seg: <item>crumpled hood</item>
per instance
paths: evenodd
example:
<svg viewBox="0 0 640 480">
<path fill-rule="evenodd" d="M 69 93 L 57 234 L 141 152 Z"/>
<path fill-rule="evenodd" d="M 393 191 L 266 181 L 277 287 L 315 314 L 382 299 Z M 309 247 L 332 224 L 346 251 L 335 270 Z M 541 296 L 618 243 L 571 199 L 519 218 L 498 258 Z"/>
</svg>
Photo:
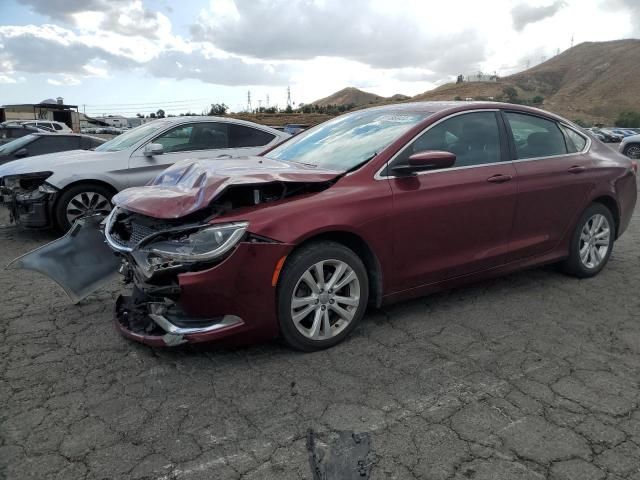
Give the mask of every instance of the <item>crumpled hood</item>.
<svg viewBox="0 0 640 480">
<path fill-rule="evenodd" d="M 63 166 L 96 161 L 106 161 L 113 156 L 113 152 L 99 152 L 87 150 L 73 150 L 28 157 L 11 161 L 0 166 L 0 177 L 19 174 L 47 171 L 54 171 Z"/>
<path fill-rule="evenodd" d="M 246 156 L 227 160 L 185 160 L 174 164 L 157 177 L 150 185 L 126 189 L 113 198 L 114 205 L 144 215 L 162 219 L 173 219 L 182 217 L 204 208 L 230 186 L 239 185 L 256 185 L 274 182 L 319 183 L 330 181 L 343 173 L 339 171 L 324 170 L 291 162 L 285 162 L 264 157 Z"/>
</svg>

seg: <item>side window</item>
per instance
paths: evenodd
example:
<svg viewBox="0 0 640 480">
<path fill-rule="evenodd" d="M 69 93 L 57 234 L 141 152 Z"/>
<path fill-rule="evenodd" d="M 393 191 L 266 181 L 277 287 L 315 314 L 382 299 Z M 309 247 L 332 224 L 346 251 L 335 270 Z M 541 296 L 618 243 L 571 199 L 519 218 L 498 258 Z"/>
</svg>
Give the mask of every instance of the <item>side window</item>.
<svg viewBox="0 0 640 480">
<path fill-rule="evenodd" d="M 158 143 L 162 145 L 165 153 L 184 151 L 192 150 L 191 145 L 191 140 L 194 124 L 189 124 L 176 127 L 164 133 L 152 141 L 152 143 Z"/>
<path fill-rule="evenodd" d="M 230 124 L 228 125 L 229 131 L 229 141 L 231 149 L 232 148 L 257 147 L 266 145 L 273 140 L 275 136 L 264 131 L 242 125 Z"/>
<path fill-rule="evenodd" d="M 165 152 L 181 152 L 197 150 L 218 149 L 228 148 L 228 138 L 226 125 L 221 123 L 205 122 L 206 123 L 191 124 L 180 126 L 170 130 L 156 138 L 151 142 L 162 144 Z"/>
<path fill-rule="evenodd" d="M 462 166 L 469 166 L 500 162 L 500 150 L 499 129 L 495 112 L 472 112 L 454 116 L 441 122 L 428 130 L 407 147 L 397 158 L 395 162 L 400 164 L 405 163 L 412 154 L 424 151 L 433 150 L 447 151 L 456 154 L 455 167 Z"/>
<path fill-rule="evenodd" d="M 569 153 L 574 153 L 581 152 L 585 147 L 587 142 L 585 138 L 574 130 L 568 127 L 561 125 L 561 128 L 565 136 L 566 143 L 567 147 Z"/>
<path fill-rule="evenodd" d="M 30 144 L 27 148 L 30 156 L 57 152 L 71 150 L 79 148 L 79 141 L 78 137 L 59 136 L 42 136 L 37 140 Z"/>
<path fill-rule="evenodd" d="M 53 123 L 52 125 L 54 129 L 58 131 L 62 130 L 62 126 L 56 123 Z"/>
<path fill-rule="evenodd" d="M 521 159 L 534 158 L 567 154 L 567 148 L 563 134 L 557 124 L 553 121 L 530 115 L 510 112 L 506 112 L 506 117 L 511 129 L 516 148 L 517 158 Z"/>
</svg>

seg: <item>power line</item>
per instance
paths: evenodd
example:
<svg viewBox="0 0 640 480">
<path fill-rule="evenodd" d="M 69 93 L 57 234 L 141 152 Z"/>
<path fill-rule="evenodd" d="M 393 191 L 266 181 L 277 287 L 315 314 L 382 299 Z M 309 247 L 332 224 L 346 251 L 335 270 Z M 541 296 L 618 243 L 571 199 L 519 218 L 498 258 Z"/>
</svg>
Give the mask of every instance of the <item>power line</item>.
<svg viewBox="0 0 640 480">
<path fill-rule="evenodd" d="M 210 98 L 201 98 L 199 99 L 173 100 L 141 103 L 123 103 L 101 104 L 87 104 L 85 106 L 102 108 L 103 107 L 110 107 L 127 106 L 132 107 L 148 105 L 169 104 L 183 103 L 190 102 L 195 102 L 210 101 Z"/>
</svg>

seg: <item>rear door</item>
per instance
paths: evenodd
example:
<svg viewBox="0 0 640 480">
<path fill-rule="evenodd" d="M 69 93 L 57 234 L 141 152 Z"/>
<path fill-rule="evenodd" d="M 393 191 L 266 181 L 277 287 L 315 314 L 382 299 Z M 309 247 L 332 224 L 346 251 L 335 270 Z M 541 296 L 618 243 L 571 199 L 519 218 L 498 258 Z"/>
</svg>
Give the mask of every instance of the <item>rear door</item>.
<svg viewBox="0 0 640 480">
<path fill-rule="evenodd" d="M 227 124 L 222 122 L 198 122 L 179 125 L 164 132 L 137 149 L 132 155 L 130 161 L 130 186 L 144 185 L 169 166 L 183 159 L 208 159 L 220 156 L 235 156 L 235 149 L 230 146 Z M 160 155 L 148 156 L 143 155 L 144 147 L 150 143 L 157 143 L 163 145 L 164 152 Z"/>
<path fill-rule="evenodd" d="M 516 174 L 513 164 L 509 161 L 506 137 L 498 110 L 485 110 L 453 115 L 432 126 L 403 150 L 390 164 L 394 165 L 406 163 L 409 156 L 420 151 L 443 150 L 456 154 L 456 163 L 452 168 L 423 172 L 413 176 L 388 176 L 393 193 L 394 219 L 394 258 L 395 274 L 394 289 L 399 291 L 495 267 L 506 262 L 509 256 L 509 243 L 516 202 Z"/>
<path fill-rule="evenodd" d="M 518 202 L 512 237 L 513 259 L 546 253 L 556 247 L 568 229 L 572 228 L 586 202 L 589 191 L 594 185 L 591 175 L 593 165 L 591 160 L 582 153 L 588 146 L 588 139 L 568 126 L 563 126 L 554 120 L 545 117 L 522 113 L 503 111 L 511 143 L 511 152 L 518 179 Z"/>
<path fill-rule="evenodd" d="M 30 156 L 39 155 L 64 151 L 80 149 L 79 136 L 51 135 L 47 135 L 45 136 L 41 136 L 27 147 L 29 157 Z"/>
</svg>

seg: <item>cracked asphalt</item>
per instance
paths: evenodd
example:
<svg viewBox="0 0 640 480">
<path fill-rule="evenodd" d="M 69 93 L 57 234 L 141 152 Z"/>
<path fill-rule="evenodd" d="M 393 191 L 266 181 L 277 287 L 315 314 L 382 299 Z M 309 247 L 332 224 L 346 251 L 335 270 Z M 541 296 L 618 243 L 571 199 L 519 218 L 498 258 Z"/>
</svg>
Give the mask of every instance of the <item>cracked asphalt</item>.
<svg viewBox="0 0 640 480">
<path fill-rule="evenodd" d="M 110 319 L 119 283 L 73 307 L 60 288 L 33 272 L 0 270 L 0 477 L 11 479 L 312 479 L 304 438 L 310 427 L 327 441 L 340 430 L 371 433 L 371 479 L 586 480 L 640 479 L 640 280 L 639 257 L 640 224 L 637 214 L 626 234 L 616 244 L 608 266 L 596 279 L 580 280 L 564 276 L 549 266 L 369 312 L 354 334 L 343 344 L 324 352 L 301 355 L 275 343 L 231 350 L 204 348 L 153 349 L 122 339 L 114 330 Z M 0 264 L 53 239 L 51 234 L 0 228 Z"/>
</svg>

